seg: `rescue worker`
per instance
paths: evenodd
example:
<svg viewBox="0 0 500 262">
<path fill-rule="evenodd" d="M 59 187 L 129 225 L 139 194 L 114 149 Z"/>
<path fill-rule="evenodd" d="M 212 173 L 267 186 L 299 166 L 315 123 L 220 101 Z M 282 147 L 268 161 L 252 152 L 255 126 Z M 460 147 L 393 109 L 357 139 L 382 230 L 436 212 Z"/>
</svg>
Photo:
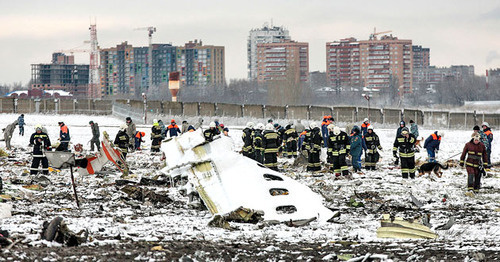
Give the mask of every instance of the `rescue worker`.
<svg viewBox="0 0 500 262">
<path fill-rule="evenodd" d="M 276 123 L 275 122 L 274 127 L 275 129 L 278 134 L 279 142 L 278 140 L 279 148 L 279 152 L 282 152 L 283 148 L 284 138 L 284 134 L 285 130 L 280 124 Z"/>
<path fill-rule="evenodd" d="M 478 192 L 480 188 L 480 182 L 483 168 L 486 169 L 488 157 L 486 148 L 482 142 L 480 142 L 480 135 L 476 133 L 472 133 L 472 138 L 464 147 L 460 160 L 460 166 L 463 167 L 465 163 L 467 174 L 468 174 L 467 185 L 468 190 L 471 191 Z"/>
<path fill-rule="evenodd" d="M 252 159 L 253 159 L 254 155 L 253 148 L 252 133 L 254 132 L 253 127 L 254 129 L 254 123 L 252 122 L 248 122 L 243 130 L 242 136 L 243 144 L 242 152 L 244 156 L 248 157 Z"/>
<path fill-rule="evenodd" d="M 214 122 L 216 125 L 216 135 L 220 135 L 222 132 L 222 128 L 220 127 L 220 123 L 218 119 L 215 119 Z"/>
<path fill-rule="evenodd" d="M 279 149 L 279 136 L 274 127 L 273 123 L 268 123 L 263 133 L 262 146 L 264 149 L 264 166 L 265 166 L 273 170 L 278 171 L 277 160 L 277 156 Z"/>
<path fill-rule="evenodd" d="M 168 132 L 169 137 L 171 137 L 178 136 L 181 132 L 181 131 L 176 123 L 174 119 L 173 120 L 172 118 L 171 123 L 166 129 L 166 133 Z"/>
<path fill-rule="evenodd" d="M 255 126 L 255 129 L 253 135 L 253 149 L 254 155 L 253 159 L 262 164 L 264 164 L 264 158 L 263 137 L 263 132 L 264 126 L 261 122 Z"/>
<path fill-rule="evenodd" d="M 410 134 L 408 127 L 403 127 L 400 135 L 395 138 L 393 149 L 393 155 L 395 159 L 395 165 L 398 165 L 400 157 L 401 161 L 401 167 L 402 176 L 405 180 L 409 177 L 413 179 L 415 178 L 415 170 L 416 172 L 415 163 L 415 152 L 414 148 L 416 141 L 415 135 Z M 399 159 L 398 156 L 398 150 L 399 152 Z"/>
<path fill-rule="evenodd" d="M 418 125 L 412 120 L 410 120 L 410 133 L 413 134 L 418 140 L 419 134 Z"/>
<path fill-rule="evenodd" d="M 225 125 L 221 123 L 220 126 L 221 130 L 222 128 L 222 133 L 224 136 L 228 136 L 229 129 L 228 128 L 224 126 Z"/>
<path fill-rule="evenodd" d="M 160 148 L 162 137 L 161 128 L 159 124 L 159 122 L 154 122 L 151 131 L 151 137 L 152 143 L 151 148 L 151 152 L 160 152 Z"/>
<path fill-rule="evenodd" d="M 367 148 L 365 159 L 365 168 L 368 170 L 376 170 L 376 165 L 379 160 L 380 154 L 379 156 L 378 150 L 382 150 L 382 149 L 378 135 L 374 132 L 372 124 L 367 128 L 367 132 L 364 138 Z"/>
<path fill-rule="evenodd" d="M 128 153 L 128 149 L 130 148 L 130 139 L 127 132 L 130 127 L 130 125 L 124 124 L 122 124 L 116 136 L 114 141 L 114 145 L 119 149 L 123 157 L 125 160 Z M 134 126 L 135 128 L 135 123 Z"/>
<path fill-rule="evenodd" d="M 304 141 L 307 133 L 307 130 L 305 130 L 303 131 L 299 134 L 298 143 L 298 150 L 299 148 L 300 152 L 303 152 L 305 150 L 304 145 L 305 145 Z"/>
<path fill-rule="evenodd" d="M 354 126 L 352 129 L 352 134 L 350 138 L 350 153 L 354 172 L 361 172 L 361 160 L 360 162 L 362 151 L 363 153 L 363 139 L 361 135 L 361 132 L 358 126 Z"/>
<path fill-rule="evenodd" d="M 330 124 L 330 120 L 329 120 L 328 116 L 323 116 L 323 119 L 321 125 L 321 132 L 323 140 L 323 146 L 326 147 L 327 145 L 329 133 L 328 130 L 328 125 Z"/>
<path fill-rule="evenodd" d="M 188 122 L 185 120 L 183 122 L 182 120 L 181 129 L 181 133 L 183 133 L 187 132 L 187 130 L 189 126 Z"/>
<path fill-rule="evenodd" d="M 301 134 L 306 129 L 304 125 L 302 124 L 300 119 L 298 119 L 296 124 L 295 125 L 295 129 L 298 134 Z"/>
<path fill-rule="evenodd" d="M 6 148 L 9 150 L 11 150 L 12 149 L 11 144 L 11 139 L 15 130 L 16 126 L 17 124 L 18 126 L 18 120 L 15 120 L 14 122 L 8 125 L 7 126 L 7 127 L 3 129 L 4 135 L 4 139 L 6 144 Z"/>
<path fill-rule="evenodd" d="M 91 128 L 92 136 L 91 140 L 90 141 L 91 147 L 91 151 L 95 151 L 94 150 L 96 146 L 98 152 L 100 149 L 100 133 L 98 124 L 93 122 L 94 121 L 89 121 L 89 124 Z"/>
<path fill-rule="evenodd" d="M 488 139 L 486 135 L 477 124 L 475 127 L 474 125 L 473 132 L 479 134 L 480 136 L 480 142 L 482 142 L 485 146 L 487 149 Z"/>
<path fill-rule="evenodd" d="M 349 135 L 341 130 L 338 126 L 334 126 L 331 124 L 328 128 L 333 131 L 330 134 L 328 142 L 328 153 L 330 157 L 329 159 L 336 177 L 339 177 L 342 173 L 343 177 L 348 175 L 348 168 L 346 160 L 347 155 L 350 151 L 350 146 Z"/>
<path fill-rule="evenodd" d="M 402 130 L 402 129 L 406 127 L 405 122 L 406 121 L 401 121 L 400 124 L 399 129 L 398 127 L 396 136 L 397 137 L 401 134 Z"/>
<path fill-rule="evenodd" d="M 24 114 L 21 114 L 18 118 L 19 131 L 19 135 L 24 136 L 24 127 L 25 123 L 24 118 Z"/>
<path fill-rule="evenodd" d="M 59 145 L 56 149 L 56 151 L 68 151 L 68 148 L 70 140 L 70 136 L 68 127 L 63 123 L 65 122 L 58 122 L 58 123 L 60 127 L 60 136 L 58 140 L 60 140 L 60 144 Z"/>
<path fill-rule="evenodd" d="M 284 140 L 286 144 L 286 149 L 287 157 L 290 158 L 296 158 L 297 156 L 297 144 L 298 136 L 296 131 L 293 125 L 287 125 L 287 127 L 284 133 Z"/>
<path fill-rule="evenodd" d="M 135 122 L 134 124 L 131 118 L 132 117 L 127 117 L 126 120 L 126 126 L 127 126 L 125 131 L 129 140 L 128 146 L 133 152 L 133 150 L 135 147 L 135 141 L 136 127 Z M 125 156 L 128 152 L 128 149 L 126 154 L 125 152 Z"/>
<path fill-rule="evenodd" d="M 436 131 L 433 133 L 426 139 L 423 148 L 427 149 L 428 157 L 428 162 L 436 162 L 436 156 L 438 153 L 441 140 L 444 135 L 443 131 Z"/>
<path fill-rule="evenodd" d="M 323 139 L 322 140 L 321 132 L 318 126 L 314 121 L 310 125 L 311 130 L 310 133 L 311 133 L 309 141 L 308 163 L 307 167 L 307 171 L 321 171 L 320 156 L 322 143 Z"/>
<path fill-rule="evenodd" d="M 30 170 L 30 175 L 35 175 L 39 172 L 39 168 L 40 162 L 42 165 L 42 172 L 44 175 L 48 175 L 48 160 L 45 154 L 45 150 L 50 151 L 51 147 L 50 139 L 47 134 L 42 131 L 43 129 L 41 125 L 37 124 L 35 127 L 36 132 L 32 134 L 30 138 L 30 146 L 33 146 L 33 151 L 32 153 L 33 157 L 33 161 Z"/>
<path fill-rule="evenodd" d="M 366 117 L 361 125 L 361 132 L 363 137 L 365 136 L 368 131 L 368 127 L 370 126 L 369 119 L 367 118 Z"/>
<path fill-rule="evenodd" d="M 159 118 L 158 123 L 160 127 L 162 138 L 162 140 L 165 139 L 165 135 L 166 127 L 162 120 L 160 119 Z"/>
<path fill-rule="evenodd" d="M 486 136 L 487 140 L 487 145 L 485 144 L 486 149 L 488 157 L 488 161 L 487 162 L 488 164 L 487 169 L 490 169 L 491 167 L 491 152 L 493 137 L 493 135 L 490 128 L 488 123 L 487 122 L 483 122 L 482 125 L 483 132 Z"/>
<path fill-rule="evenodd" d="M 137 150 L 141 150 L 141 143 L 146 142 L 143 139 L 144 136 L 145 138 L 145 132 L 143 132 L 137 131 L 135 135 L 135 142 L 134 149 Z"/>
<path fill-rule="evenodd" d="M 203 133 L 205 140 L 206 141 L 210 142 L 214 140 L 214 136 L 218 135 L 217 134 L 216 128 L 216 124 L 215 122 L 211 122 L 209 125 L 209 129 L 206 129 Z"/>
</svg>

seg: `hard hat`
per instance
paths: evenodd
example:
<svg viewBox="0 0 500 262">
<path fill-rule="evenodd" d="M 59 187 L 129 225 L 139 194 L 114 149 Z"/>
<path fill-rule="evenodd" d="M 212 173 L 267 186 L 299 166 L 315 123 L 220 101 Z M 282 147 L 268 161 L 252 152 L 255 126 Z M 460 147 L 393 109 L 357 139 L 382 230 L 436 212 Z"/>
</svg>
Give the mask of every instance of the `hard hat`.
<svg viewBox="0 0 500 262">
<path fill-rule="evenodd" d="M 131 117 L 127 117 L 126 120 L 127 121 L 132 121 Z"/>
<path fill-rule="evenodd" d="M 120 129 L 121 131 L 122 129 L 122 131 L 127 129 L 128 126 L 125 124 L 121 124 Z"/>
<path fill-rule="evenodd" d="M 327 128 L 329 131 L 333 131 L 335 126 L 336 125 L 330 124 L 327 126 Z"/>
<path fill-rule="evenodd" d="M 273 129 L 274 131 L 274 125 L 271 123 L 269 123 L 267 124 L 265 129 L 268 130 L 272 131 Z"/>
<path fill-rule="evenodd" d="M 335 126 L 333 130 L 334 135 L 339 135 L 341 131 L 339 127 L 337 126 Z"/>
<path fill-rule="evenodd" d="M 246 127 L 248 128 L 252 128 L 256 125 L 252 122 L 247 122 Z"/>
<path fill-rule="evenodd" d="M 437 131 L 437 135 L 441 137 L 444 137 L 444 133 L 445 135 L 444 131 Z"/>
<path fill-rule="evenodd" d="M 409 133 L 409 129 L 407 127 L 403 127 L 405 128 L 402 128 L 401 134 L 404 134 L 402 135 L 407 134 Z"/>
<path fill-rule="evenodd" d="M 259 123 L 254 127 L 259 130 L 263 130 L 264 129 L 264 125 L 261 123 Z"/>
<path fill-rule="evenodd" d="M 210 122 L 209 127 L 211 128 L 215 128 L 216 126 L 215 122 Z"/>
<path fill-rule="evenodd" d="M 483 126 L 489 127 L 489 124 L 487 122 L 483 122 L 482 125 Z"/>
<path fill-rule="evenodd" d="M 353 125 L 352 131 L 358 133 L 359 135 L 360 130 L 359 126 L 355 125 L 354 127 Z"/>
<path fill-rule="evenodd" d="M 317 127 L 318 127 L 317 123 L 313 122 L 311 122 L 309 126 L 312 130 L 313 129 Z"/>
<path fill-rule="evenodd" d="M 158 120 L 157 119 L 153 119 L 153 123 L 158 123 Z"/>
<path fill-rule="evenodd" d="M 175 123 L 175 120 L 173 119 L 171 119 L 171 123 Z"/>
<path fill-rule="evenodd" d="M 35 130 L 39 130 L 37 129 L 42 130 L 42 125 L 41 124 L 37 124 L 36 126 L 35 124 Z"/>
<path fill-rule="evenodd" d="M 368 122 L 370 120 L 367 118 L 365 118 L 363 122 Z"/>
<path fill-rule="evenodd" d="M 367 130 L 373 130 L 373 128 L 374 130 L 373 125 L 369 125 L 371 126 L 368 126 Z"/>
</svg>

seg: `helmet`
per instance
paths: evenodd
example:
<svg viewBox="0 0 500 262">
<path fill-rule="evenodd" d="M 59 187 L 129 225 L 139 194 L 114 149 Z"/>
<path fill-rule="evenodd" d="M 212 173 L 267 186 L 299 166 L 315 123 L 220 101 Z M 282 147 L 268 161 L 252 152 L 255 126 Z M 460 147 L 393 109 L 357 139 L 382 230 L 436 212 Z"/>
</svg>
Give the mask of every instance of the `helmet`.
<svg viewBox="0 0 500 262">
<path fill-rule="evenodd" d="M 476 126 L 473 127 L 473 130 L 475 130 L 479 131 L 480 129 L 480 127 L 476 125 Z"/>
<path fill-rule="evenodd" d="M 175 120 L 173 119 L 171 119 L 171 123 L 175 123 Z"/>
<path fill-rule="evenodd" d="M 444 131 L 437 131 L 437 135 L 441 137 L 444 137 L 445 134 Z"/>
<path fill-rule="evenodd" d="M 210 122 L 209 127 L 211 128 L 215 128 L 216 126 L 215 122 Z"/>
<path fill-rule="evenodd" d="M 120 127 L 120 131 L 121 130 L 123 131 L 127 129 L 127 125 L 126 124 L 122 124 Z"/>
<path fill-rule="evenodd" d="M 475 139 L 480 140 L 480 135 L 477 133 L 473 132 L 471 136 L 471 138 Z"/>
<path fill-rule="evenodd" d="M 93 121 L 89 121 L 89 124 L 94 124 L 94 122 Z"/>
<path fill-rule="evenodd" d="M 363 122 L 368 122 L 370 120 L 367 118 L 365 118 Z"/>
<path fill-rule="evenodd" d="M 334 135 L 339 135 L 341 131 L 339 127 L 337 126 L 335 126 L 333 130 Z"/>
<path fill-rule="evenodd" d="M 266 130 L 270 130 L 270 131 L 274 130 L 274 127 L 272 123 L 268 123 L 265 128 Z"/>
<path fill-rule="evenodd" d="M 403 129 L 402 127 L 401 134 L 405 135 L 403 134 L 408 134 L 409 133 L 409 129 L 407 127 L 404 127 Z"/>
<path fill-rule="evenodd" d="M 360 133 L 360 129 L 356 124 L 354 127 L 353 125 L 352 132 L 355 132 L 359 134 Z"/>
<path fill-rule="evenodd" d="M 309 126 L 312 130 L 313 129 L 317 127 L 318 127 L 317 123 L 313 122 L 311 122 Z"/>
<path fill-rule="evenodd" d="M 224 128 L 224 124 L 221 123 L 220 126 L 222 128 Z"/>
<path fill-rule="evenodd" d="M 40 130 L 41 132 L 42 128 L 42 125 L 41 124 L 37 124 L 36 126 L 35 124 L 35 130 Z"/>
<path fill-rule="evenodd" d="M 246 127 L 249 128 L 254 128 L 255 124 L 252 122 L 247 122 Z"/>
<path fill-rule="evenodd" d="M 127 117 L 126 120 L 127 121 L 132 121 L 131 117 Z"/>
<path fill-rule="evenodd" d="M 154 126 L 159 126 L 159 123 L 158 122 L 154 122 L 153 125 Z"/>
<path fill-rule="evenodd" d="M 401 121 L 400 124 L 401 125 L 405 126 L 405 121 Z"/>
<path fill-rule="evenodd" d="M 158 123 L 158 120 L 157 119 L 153 119 L 153 123 Z"/>
<path fill-rule="evenodd" d="M 327 127 L 327 128 L 329 131 L 333 131 L 335 127 L 335 125 L 331 124 L 330 123 Z"/>
<path fill-rule="evenodd" d="M 275 127 L 273 128 L 278 128 L 280 125 L 277 123 L 276 122 L 273 126 Z"/>
<path fill-rule="evenodd" d="M 254 127 L 258 130 L 263 130 L 264 129 L 264 125 L 262 123 L 259 123 Z"/>
<path fill-rule="evenodd" d="M 482 125 L 483 126 L 489 127 L 489 124 L 487 122 L 483 122 Z"/>
<path fill-rule="evenodd" d="M 368 126 L 367 130 L 373 130 L 373 128 L 374 130 L 373 125 L 369 125 L 371 126 Z"/>
</svg>

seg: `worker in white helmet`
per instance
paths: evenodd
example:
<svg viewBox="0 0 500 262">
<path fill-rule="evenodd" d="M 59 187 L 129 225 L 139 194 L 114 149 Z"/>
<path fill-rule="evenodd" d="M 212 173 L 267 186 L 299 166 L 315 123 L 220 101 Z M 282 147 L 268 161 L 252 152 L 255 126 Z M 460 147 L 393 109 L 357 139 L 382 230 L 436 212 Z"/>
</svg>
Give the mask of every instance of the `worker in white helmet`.
<svg viewBox="0 0 500 262">
<path fill-rule="evenodd" d="M 211 122 L 209 125 L 209 129 L 208 129 L 203 132 L 205 140 L 209 142 L 213 141 L 214 137 L 215 136 L 217 135 L 216 124 L 215 122 Z"/>
</svg>

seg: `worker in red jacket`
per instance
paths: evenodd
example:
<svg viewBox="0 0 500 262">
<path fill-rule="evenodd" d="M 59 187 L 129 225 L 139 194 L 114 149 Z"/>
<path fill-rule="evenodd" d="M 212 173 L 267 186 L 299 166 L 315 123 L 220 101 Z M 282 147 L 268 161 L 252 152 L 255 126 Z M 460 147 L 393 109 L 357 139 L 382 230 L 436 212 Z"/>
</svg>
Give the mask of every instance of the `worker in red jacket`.
<svg viewBox="0 0 500 262">
<path fill-rule="evenodd" d="M 480 135 L 477 133 L 473 133 L 472 138 L 465 146 L 462 153 L 460 160 L 460 167 L 465 165 L 468 175 L 467 186 L 470 191 L 478 192 L 480 188 L 480 182 L 481 176 L 484 170 L 483 168 L 486 168 L 488 164 L 488 158 L 486 148 L 482 142 L 480 142 Z"/>
</svg>

